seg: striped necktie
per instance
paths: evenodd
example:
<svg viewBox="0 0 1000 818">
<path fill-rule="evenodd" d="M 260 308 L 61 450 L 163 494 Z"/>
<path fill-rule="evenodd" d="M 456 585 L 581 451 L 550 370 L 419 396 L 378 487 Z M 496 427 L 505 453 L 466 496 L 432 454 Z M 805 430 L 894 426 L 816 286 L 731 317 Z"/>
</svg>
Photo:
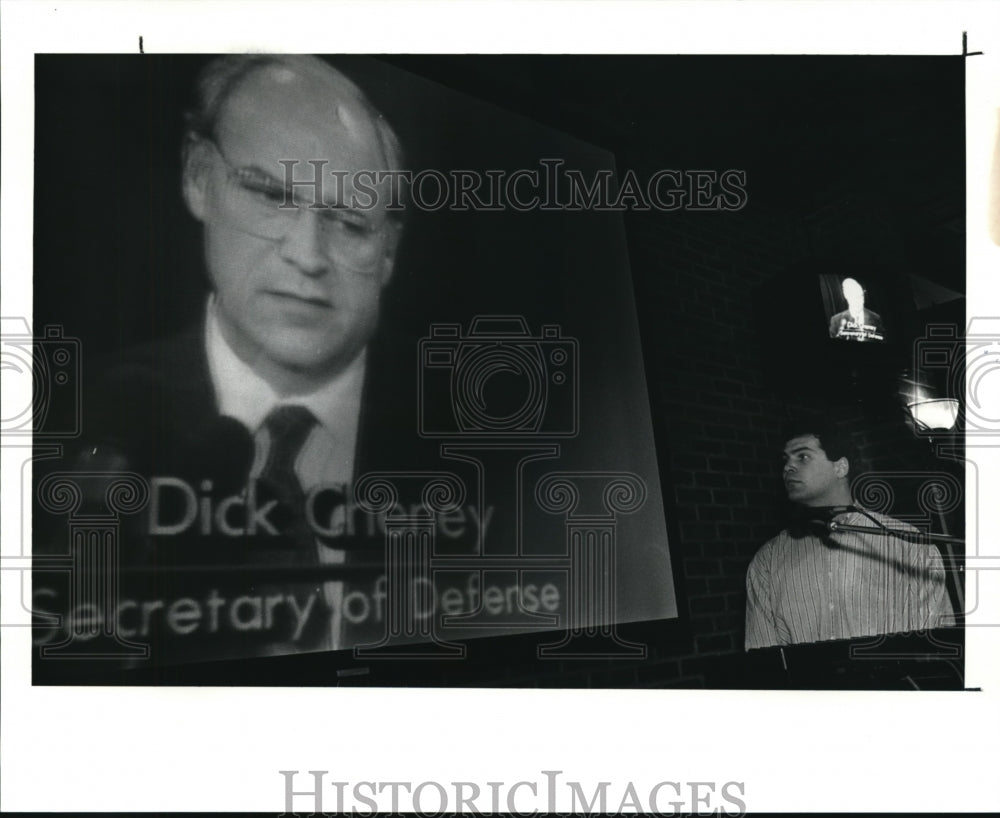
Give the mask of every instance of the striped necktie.
<svg viewBox="0 0 1000 818">
<path fill-rule="evenodd" d="M 305 519 L 305 492 L 295 471 L 295 465 L 304 445 L 318 422 L 315 416 L 306 407 L 295 405 L 283 405 L 272 410 L 265 419 L 264 426 L 268 431 L 270 442 L 267 460 L 258 481 L 277 499 L 284 510 L 280 529 L 302 549 L 314 547 L 313 537 Z"/>
<path fill-rule="evenodd" d="M 320 564 L 316 536 L 305 516 L 305 492 L 295 470 L 296 463 L 319 420 L 305 406 L 285 405 L 276 408 L 269 413 L 264 422 L 270 441 L 267 459 L 258 481 L 279 503 L 274 519 L 280 532 L 284 535 L 288 549 L 281 559 L 284 564 L 312 569 Z M 274 645 L 279 653 L 326 649 L 330 647 L 330 618 L 321 583 L 306 576 L 274 587 L 267 592 L 281 590 L 287 597 L 293 595 L 304 604 L 307 597 L 312 594 L 311 613 L 304 629 L 295 641 L 279 641 Z"/>
</svg>

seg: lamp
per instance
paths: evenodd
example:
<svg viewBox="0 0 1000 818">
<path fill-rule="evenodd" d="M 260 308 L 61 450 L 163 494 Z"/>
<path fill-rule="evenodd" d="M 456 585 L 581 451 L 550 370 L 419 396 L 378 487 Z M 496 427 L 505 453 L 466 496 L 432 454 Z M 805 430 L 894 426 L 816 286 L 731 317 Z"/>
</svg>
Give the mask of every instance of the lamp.
<svg viewBox="0 0 1000 818">
<path fill-rule="evenodd" d="M 954 428 L 958 418 L 959 404 L 958 399 L 940 398 L 913 401 L 907 404 L 907 409 L 919 432 L 938 431 L 949 431 Z"/>
</svg>

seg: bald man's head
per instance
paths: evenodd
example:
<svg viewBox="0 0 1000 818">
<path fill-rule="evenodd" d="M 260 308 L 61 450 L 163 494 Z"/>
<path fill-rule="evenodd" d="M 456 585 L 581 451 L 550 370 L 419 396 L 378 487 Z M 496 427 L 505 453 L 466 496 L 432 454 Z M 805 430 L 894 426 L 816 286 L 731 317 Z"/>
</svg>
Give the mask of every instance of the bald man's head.
<svg viewBox="0 0 1000 818">
<path fill-rule="evenodd" d="M 324 108 L 334 105 L 345 127 L 360 136 L 361 129 L 372 128 L 375 141 L 382 153 L 383 168 L 395 170 L 402 167 L 403 159 L 401 146 L 393 129 L 358 86 L 322 59 L 308 55 L 227 55 L 211 62 L 202 71 L 197 79 L 195 105 L 186 115 L 188 136 L 213 138 L 217 133 L 217 127 L 227 105 L 241 88 L 245 91 L 247 82 L 252 78 L 258 87 L 270 87 L 278 94 L 290 99 L 295 98 L 306 107 Z"/>
<path fill-rule="evenodd" d="M 842 283 L 842 290 L 851 313 L 861 315 L 864 310 L 865 297 L 863 288 L 859 282 L 852 278 L 845 278 Z"/>
</svg>

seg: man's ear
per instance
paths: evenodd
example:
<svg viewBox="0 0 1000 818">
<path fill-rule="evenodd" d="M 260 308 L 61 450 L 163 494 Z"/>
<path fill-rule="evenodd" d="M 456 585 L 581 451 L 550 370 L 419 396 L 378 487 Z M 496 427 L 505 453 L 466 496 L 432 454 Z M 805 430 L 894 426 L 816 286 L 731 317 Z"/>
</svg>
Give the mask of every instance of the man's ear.
<svg viewBox="0 0 1000 818">
<path fill-rule="evenodd" d="M 846 457 L 842 457 L 834 462 L 835 474 L 840 478 L 846 478 L 849 472 L 850 463 Z"/>
<path fill-rule="evenodd" d="M 207 206 L 206 201 L 210 168 L 208 147 L 203 139 L 190 135 L 186 139 L 183 151 L 182 191 L 185 202 L 192 215 L 199 221 L 204 221 Z"/>
</svg>

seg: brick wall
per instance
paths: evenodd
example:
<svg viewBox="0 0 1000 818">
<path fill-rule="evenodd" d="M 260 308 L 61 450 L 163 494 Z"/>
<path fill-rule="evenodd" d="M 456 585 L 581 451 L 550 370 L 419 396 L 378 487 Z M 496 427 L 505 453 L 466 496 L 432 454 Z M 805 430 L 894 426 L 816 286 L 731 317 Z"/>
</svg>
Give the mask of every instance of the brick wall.
<svg viewBox="0 0 1000 818">
<path fill-rule="evenodd" d="M 918 126 L 961 118 L 961 94 L 945 112 L 940 96 L 905 93 L 910 86 L 890 71 L 885 82 L 900 82 L 892 105 L 864 106 L 863 84 L 841 83 L 840 65 L 827 74 L 823 93 L 817 93 L 813 77 L 796 92 L 796 77 L 783 77 L 770 91 L 786 94 L 783 104 L 761 95 L 749 107 L 739 95 L 727 96 L 731 80 L 701 86 L 681 100 L 653 105 L 607 62 L 582 85 L 587 91 L 576 96 L 563 73 L 547 74 L 541 58 L 522 72 L 502 61 L 463 87 L 454 74 L 440 73 L 442 81 L 533 117 L 614 152 L 619 170 L 632 169 L 641 180 L 661 168 L 715 167 L 721 161 L 747 170 L 748 205 L 740 212 L 635 212 L 626 214 L 625 223 L 654 422 L 666 434 L 661 459 L 675 570 L 688 636 L 680 644 L 649 639 L 650 655 L 645 661 L 559 662 L 542 669 L 531 659 L 504 663 L 503 679 L 484 677 L 483 683 L 552 686 L 721 686 L 742 657 L 746 568 L 755 551 L 783 526 L 786 500 L 779 479 L 783 422 L 800 411 L 825 408 L 823 397 L 796 391 L 796 372 L 789 372 L 785 390 L 766 377 L 770 354 L 757 331 L 753 300 L 756 289 L 805 259 L 832 255 L 878 266 L 940 261 L 954 246 L 926 228 L 939 210 L 944 221 L 962 208 L 961 173 L 944 159 L 961 157 L 961 132 Z M 872 406 L 847 395 L 844 419 L 864 457 L 863 468 L 905 468 L 925 461 L 926 450 L 904 424 L 898 406 Z M 758 129 L 768 103 L 782 127 Z M 641 73 L 653 67 L 638 57 L 626 70 Z M 604 97 L 592 89 L 616 89 Z M 672 118 L 687 113 L 681 125 Z"/>
<path fill-rule="evenodd" d="M 666 431 L 667 455 L 660 468 L 667 476 L 668 513 L 674 517 L 674 569 L 692 636 L 684 649 L 650 643 L 650 656 L 643 661 L 563 662 L 547 673 L 510 671 L 504 683 L 549 686 L 686 687 L 740 685 L 743 650 L 746 569 L 756 550 L 784 526 L 785 497 L 779 478 L 783 423 L 799 412 L 830 408 L 829 401 L 812 393 L 796 396 L 793 383 L 778 391 L 765 377 L 768 354 L 753 323 L 761 319 L 752 310 L 755 289 L 802 260 L 830 251 L 898 261 L 903 249 L 894 223 L 884 216 L 884 204 L 877 194 L 849 194 L 852 180 L 837 182 L 811 202 L 787 211 L 754 202 L 751 182 L 749 205 L 739 213 L 628 213 L 626 227 L 654 417 Z M 901 407 L 848 392 L 836 406 L 842 426 L 851 433 L 861 458 L 855 471 L 933 469 L 942 465 L 904 423 Z"/>
<path fill-rule="evenodd" d="M 672 516 L 674 572 L 691 634 L 683 648 L 658 644 L 654 633 L 646 660 L 565 661 L 546 667 L 509 668 L 507 677 L 492 683 L 549 686 L 683 687 L 722 686 L 727 672 L 738 673 L 743 650 L 746 568 L 757 549 L 781 529 L 784 497 L 780 479 L 781 428 L 792 413 L 815 405 L 777 396 L 765 383 L 765 351 L 754 325 L 752 305 L 755 288 L 808 254 L 809 244 L 802 221 L 765 206 L 752 204 L 738 213 L 690 212 L 652 212 L 627 214 L 626 230 L 654 417 L 666 434 L 666 462 L 660 464 L 666 483 L 668 515 Z"/>
<path fill-rule="evenodd" d="M 676 526 L 676 581 L 684 586 L 693 637 L 693 652 L 664 663 L 662 676 L 647 668 L 648 684 L 704 685 L 706 668 L 718 664 L 711 659 L 743 652 L 746 567 L 756 550 L 780 529 L 783 494 L 779 480 L 781 428 L 792 406 L 769 391 L 764 378 L 765 352 L 754 326 L 753 296 L 755 288 L 801 258 L 808 250 L 803 226 L 775 211 L 751 203 L 739 213 L 633 214 L 628 221 L 629 243 L 648 370 L 656 374 L 652 408 L 666 427 Z"/>
</svg>

